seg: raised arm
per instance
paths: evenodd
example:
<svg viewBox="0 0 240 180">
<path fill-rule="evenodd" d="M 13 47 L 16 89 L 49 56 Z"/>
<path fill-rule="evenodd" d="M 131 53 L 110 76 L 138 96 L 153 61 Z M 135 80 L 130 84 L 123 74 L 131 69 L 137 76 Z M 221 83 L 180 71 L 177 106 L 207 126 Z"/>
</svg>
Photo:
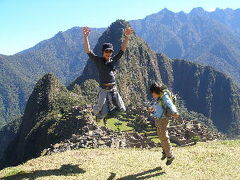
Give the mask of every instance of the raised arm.
<svg viewBox="0 0 240 180">
<path fill-rule="evenodd" d="M 129 28 L 124 29 L 123 33 L 124 31 L 124 39 L 122 43 L 121 50 L 124 51 L 127 49 L 128 41 L 129 37 L 132 33 L 133 32 L 132 28 L 128 27 Z"/>
<path fill-rule="evenodd" d="M 123 30 L 124 35 L 124 39 L 121 46 L 121 50 L 113 57 L 113 59 L 115 62 L 119 62 L 118 61 L 122 56 L 124 53 L 124 52 L 127 48 L 129 36 L 131 35 L 133 31 L 132 28 L 129 27 Z"/>
<path fill-rule="evenodd" d="M 90 59 L 96 62 L 97 62 L 98 58 L 98 56 L 93 53 L 90 48 L 90 45 L 88 37 L 90 33 L 90 29 L 87 27 L 83 27 L 84 42 L 85 46 L 85 51 L 88 55 Z"/>
<path fill-rule="evenodd" d="M 86 53 L 90 53 L 91 52 L 90 45 L 88 37 L 90 33 L 90 29 L 87 27 L 83 27 L 83 30 L 82 28 L 84 37 L 85 51 Z"/>
</svg>

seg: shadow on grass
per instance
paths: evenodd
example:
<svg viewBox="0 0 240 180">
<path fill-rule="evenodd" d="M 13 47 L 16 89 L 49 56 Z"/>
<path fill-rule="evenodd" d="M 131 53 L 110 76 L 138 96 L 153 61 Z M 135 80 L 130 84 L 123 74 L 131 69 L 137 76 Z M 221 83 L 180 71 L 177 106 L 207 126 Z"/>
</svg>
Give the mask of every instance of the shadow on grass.
<svg viewBox="0 0 240 180">
<path fill-rule="evenodd" d="M 119 178 L 118 180 L 142 180 L 147 179 L 158 176 L 165 174 L 165 172 L 157 172 L 162 170 L 162 168 L 160 167 L 156 167 L 158 168 L 151 169 L 140 173 L 134 174 Z M 115 173 L 111 173 L 110 177 L 106 180 L 115 180 L 113 179 L 117 176 L 116 175 Z"/>
<path fill-rule="evenodd" d="M 17 174 L 12 175 L 2 178 L 0 178 L 2 180 L 21 180 L 25 178 L 29 179 L 30 180 L 34 180 L 35 178 L 51 176 L 53 175 L 56 176 L 62 176 L 60 175 L 66 176 L 76 174 L 82 174 L 86 172 L 86 171 L 78 167 L 78 165 L 66 164 L 67 165 L 63 165 L 58 169 L 42 170 L 38 170 L 30 172 L 21 172 Z"/>
</svg>

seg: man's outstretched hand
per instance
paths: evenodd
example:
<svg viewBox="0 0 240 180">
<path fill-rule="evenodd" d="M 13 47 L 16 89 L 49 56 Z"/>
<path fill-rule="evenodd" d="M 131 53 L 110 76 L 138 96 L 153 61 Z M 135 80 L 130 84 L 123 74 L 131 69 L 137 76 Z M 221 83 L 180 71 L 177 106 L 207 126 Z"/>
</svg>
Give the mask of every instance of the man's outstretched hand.
<svg viewBox="0 0 240 180">
<path fill-rule="evenodd" d="M 82 28 L 84 37 L 88 37 L 91 31 L 88 27 L 84 27 Z"/>
<path fill-rule="evenodd" d="M 87 27 L 83 27 L 82 29 L 84 37 L 84 39 L 85 49 L 86 53 L 90 53 L 91 49 L 90 51 L 90 46 L 88 37 L 90 33 L 90 29 Z"/>
<path fill-rule="evenodd" d="M 130 27 L 128 27 L 124 29 L 123 32 L 123 33 L 125 37 L 121 47 L 122 52 L 123 51 L 125 51 L 127 47 L 128 41 L 129 38 L 128 38 L 133 32 L 132 28 Z"/>
<path fill-rule="evenodd" d="M 130 27 L 126 28 L 124 30 L 124 35 L 127 36 L 131 35 L 133 33 L 133 29 Z"/>
</svg>

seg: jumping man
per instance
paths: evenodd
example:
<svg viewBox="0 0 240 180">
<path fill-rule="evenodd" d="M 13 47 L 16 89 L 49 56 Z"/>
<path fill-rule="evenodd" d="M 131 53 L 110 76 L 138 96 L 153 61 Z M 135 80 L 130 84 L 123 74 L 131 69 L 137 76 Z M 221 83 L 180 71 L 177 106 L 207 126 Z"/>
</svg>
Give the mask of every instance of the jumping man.
<svg viewBox="0 0 240 180">
<path fill-rule="evenodd" d="M 114 56 L 112 56 L 114 51 L 113 46 L 111 43 L 104 43 L 102 46 L 102 57 L 98 56 L 91 51 L 88 37 L 90 33 L 90 29 L 88 27 L 84 27 L 83 29 L 85 48 L 85 50 L 89 57 L 96 65 L 98 71 L 99 77 L 99 86 L 100 84 L 97 102 L 94 106 L 93 109 L 94 115 L 96 115 L 98 121 L 105 118 L 110 112 L 117 112 L 126 111 L 126 108 L 122 99 L 120 95 L 117 90 L 115 77 L 114 72 L 117 64 L 119 60 L 122 56 L 127 47 L 129 37 L 132 33 L 133 32 L 131 28 L 129 27 L 125 29 L 124 30 L 124 39 L 122 43 L 121 48 L 118 53 Z M 115 106 L 113 107 L 115 108 L 111 108 L 111 105 Z"/>
</svg>

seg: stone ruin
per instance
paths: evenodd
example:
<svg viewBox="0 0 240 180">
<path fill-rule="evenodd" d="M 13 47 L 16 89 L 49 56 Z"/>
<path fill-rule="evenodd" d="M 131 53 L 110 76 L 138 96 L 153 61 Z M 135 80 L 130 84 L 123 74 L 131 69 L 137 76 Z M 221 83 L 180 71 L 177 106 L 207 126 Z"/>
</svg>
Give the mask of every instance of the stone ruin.
<svg viewBox="0 0 240 180">
<path fill-rule="evenodd" d="M 148 148 L 159 147 L 160 145 L 159 143 L 155 143 L 146 136 L 135 132 L 131 133 L 127 132 L 117 132 L 104 127 L 99 126 L 95 124 L 95 120 L 91 114 L 92 110 L 90 105 L 86 107 L 73 107 L 73 110 L 68 114 L 72 115 L 68 117 L 76 117 L 80 114 L 85 113 L 86 115 L 84 125 L 80 130 L 79 128 L 79 133 L 72 134 L 72 137 L 61 142 L 50 146 L 50 147 L 42 151 L 42 155 L 46 155 L 57 152 L 62 152 L 68 150 L 72 150 L 82 148 L 107 148 L 105 147 L 114 148 Z M 221 134 L 210 130 L 205 126 L 201 124 L 196 120 L 185 120 L 181 119 L 171 119 L 170 121 L 169 134 L 171 142 L 181 146 L 193 145 L 197 143 L 197 141 L 211 141 L 216 140 L 222 138 Z M 146 108 L 129 108 L 124 117 L 127 118 L 137 118 L 135 117 L 147 119 L 150 123 L 154 124 L 149 115 Z"/>
<path fill-rule="evenodd" d="M 206 126 L 200 123 L 196 120 L 185 120 L 181 118 L 177 119 L 170 119 L 170 125 L 168 129 L 171 142 L 177 144 L 178 146 L 182 146 L 193 145 L 200 141 L 202 142 L 211 141 L 217 140 L 223 138 L 222 134 L 215 131 L 211 130 Z M 147 108 L 132 108 L 127 112 L 127 116 L 132 117 L 137 114 L 138 116 L 139 117 L 148 119 L 153 122 L 153 121 L 148 112 L 147 113 Z"/>
<path fill-rule="evenodd" d="M 42 155 L 47 155 L 52 153 L 61 152 L 68 150 L 72 150 L 82 148 L 107 148 L 105 147 L 114 148 L 147 148 L 147 149 L 160 146 L 158 145 L 160 144 L 155 143 L 143 135 L 141 135 L 135 132 L 131 133 L 127 132 L 117 132 L 109 129 L 105 127 L 96 125 L 94 122 L 94 120 L 88 117 L 87 122 L 81 129 L 79 134 L 72 134 L 71 138 L 56 144 L 52 145 L 48 148 L 43 150 L 41 154 Z M 72 117 L 73 115 L 77 116 L 78 111 L 84 112 L 88 114 L 92 110 L 89 108 L 74 107 L 75 111 L 70 113 Z"/>
</svg>

